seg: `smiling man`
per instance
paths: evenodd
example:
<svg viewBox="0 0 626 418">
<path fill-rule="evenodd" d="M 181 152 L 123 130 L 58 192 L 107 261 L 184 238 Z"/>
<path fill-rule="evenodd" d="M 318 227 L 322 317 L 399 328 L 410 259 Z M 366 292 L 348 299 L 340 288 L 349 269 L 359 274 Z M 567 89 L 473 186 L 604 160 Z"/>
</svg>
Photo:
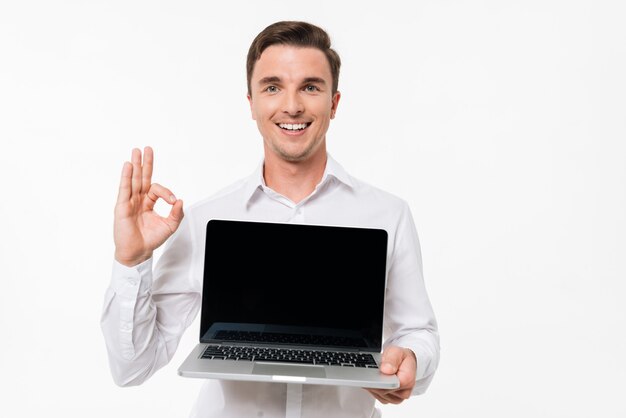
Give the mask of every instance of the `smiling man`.
<svg viewBox="0 0 626 418">
<path fill-rule="evenodd" d="M 384 330 L 385 338 L 381 372 L 397 375 L 401 386 L 393 391 L 345 387 L 206 380 L 191 417 L 380 417 L 374 401 L 396 404 L 425 391 L 432 379 L 439 360 L 439 340 L 436 322 L 424 285 L 419 244 L 410 210 L 405 201 L 352 177 L 326 152 L 326 136 L 330 122 L 335 116 L 341 96 L 338 90 L 340 60 L 324 30 L 304 22 L 279 22 L 265 28 L 253 41 L 247 59 L 248 99 L 252 116 L 264 141 L 264 160 L 250 176 L 187 209 L 183 221 L 183 204 L 169 189 L 152 182 L 153 152 L 151 148 L 133 150 L 130 162 L 124 163 L 114 222 L 115 258 L 111 283 L 106 294 L 101 322 L 114 381 L 121 386 L 139 385 L 171 360 L 185 329 L 192 323 L 200 308 L 202 286 L 204 233 L 207 221 L 212 218 L 359 226 L 385 229 L 389 236 L 387 283 Z M 172 206 L 169 217 L 160 217 L 153 209 L 159 197 Z M 167 240 L 167 246 L 153 272 L 152 252 Z M 266 261 L 281 269 L 280 258 Z"/>
<path fill-rule="evenodd" d="M 286 45 L 273 45 L 264 50 L 255 66 L 251 83 L 251 90 L 248 95 L 253 117 L 257 123 L 265 144 L 277 158 L 291 162 L 302 162 L 313 156 L 324 154 L 326 133 L 337 108 L 340 96 L 340 92 L 332 90 L 332 77 L 329 66 L 323 52 L 317 49 L 297 47 Z M 254 100 L 252 94 L 254 90 Z"/>
<path fill-rule="evenodd" d="M 326 164 L 326 133 L 335 114 L 341 94 L 337 91 L 337 81 L 340 64 L 339 56 L 330 48 L 323 49 L 291 44 L 265 44 L 273 41 L 269 33 L 261 33 L 250 49 L 248 57 L 248 97 L 252 115 L 264 140 L 265 167 L 264 176 L 268 186 L 297 202 L 310 194 L 321 178 Z M 323 36 L 312 31 L 320 37 L 316 44 L 326 41 Z"/>
</svg>

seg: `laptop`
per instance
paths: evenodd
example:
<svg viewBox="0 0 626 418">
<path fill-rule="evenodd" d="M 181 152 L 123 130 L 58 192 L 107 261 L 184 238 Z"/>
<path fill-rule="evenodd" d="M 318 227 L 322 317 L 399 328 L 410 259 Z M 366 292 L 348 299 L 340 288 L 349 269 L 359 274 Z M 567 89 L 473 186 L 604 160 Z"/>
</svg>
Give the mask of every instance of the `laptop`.
<svg viewBox="0 0 626 418">
<path fill-rule="evenodd" d="M 200 333 L 200 341 L 178 369 L 178 374 L 185 377 L 251 381 L 351 386 L 390 389 L 400 387 L 396 375 L 384 375 L 379 370 L 381 355 L 386 276 L 387 232 L 382 229 L 320 225 L 312 225 L 213 219 L 207 223 Z"/>
</svg>

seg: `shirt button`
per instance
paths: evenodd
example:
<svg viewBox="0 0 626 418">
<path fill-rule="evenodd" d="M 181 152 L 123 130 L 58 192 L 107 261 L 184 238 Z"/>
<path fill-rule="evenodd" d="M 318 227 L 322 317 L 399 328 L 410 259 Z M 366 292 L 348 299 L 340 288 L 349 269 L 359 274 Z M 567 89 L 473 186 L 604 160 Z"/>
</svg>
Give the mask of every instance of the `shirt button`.
<svg viewBox="0 0 626 418">
<path fill-rule="evenodd" d="M 128 283 L 132 286 L 136 286 L 138 281 L 135 279 L 129 279 Z"/>
<path fill-rule="evenodd" d="M 132 324 L 128 322 L 129 323 L 124 323 L 122 326 L 122 328 L 123 330 L 128 331 L 132 329 Z"/>
</svg>

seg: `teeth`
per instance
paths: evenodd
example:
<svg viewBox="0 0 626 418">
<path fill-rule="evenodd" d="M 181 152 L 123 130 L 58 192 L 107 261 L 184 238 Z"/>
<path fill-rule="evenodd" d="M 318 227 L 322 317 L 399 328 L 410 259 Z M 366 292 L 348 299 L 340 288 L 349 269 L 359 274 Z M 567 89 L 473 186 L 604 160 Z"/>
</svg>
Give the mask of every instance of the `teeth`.
<svg viewBox="0 0 626 418">
<path fill-rule="evenodd" d="M 280 123 L 279 126 L 280 128 L 290 130 L 300 130 L 305 129 L 308 125 L 307 123 L 297 124 L 288 124 Z"/>
</svg>

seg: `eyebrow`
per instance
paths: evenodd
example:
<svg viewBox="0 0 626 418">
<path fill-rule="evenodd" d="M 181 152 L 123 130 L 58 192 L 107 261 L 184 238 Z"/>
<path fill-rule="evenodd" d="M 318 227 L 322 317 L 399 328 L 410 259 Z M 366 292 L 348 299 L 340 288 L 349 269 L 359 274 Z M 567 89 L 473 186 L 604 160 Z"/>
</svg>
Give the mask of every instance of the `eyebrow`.
<svg viewBox="0 0 626 418">
<path fill-rule="evenodd" d="M 276 76 L 267 76 L 269 77 L 265 77 L 260 80 L 259 79 L 259 84 L 264 84 L 275 83 L 280 82 L 280 78 Z"/>
<path fill-rule="evenodd" d="M 265 84 L 278 83 L 282 80 L 279 77 L 275 76 L 269 76 L 263 78 L 259 80 L 259 84 L 263 85 Z M 327 84 L 325 80 L 319 77 L 307 77 L 303 79 L 303 84 L 312 83 L 316 83 L 324 85 Z"/>
<path fill-rule="evenodd" d="M 318 77 L 308 77 L 303 80 L 305 84 L 306 83 L 316 83 L 325 85 L 326 83 L 327 82 L 323 79 Z"/>
</svg>

